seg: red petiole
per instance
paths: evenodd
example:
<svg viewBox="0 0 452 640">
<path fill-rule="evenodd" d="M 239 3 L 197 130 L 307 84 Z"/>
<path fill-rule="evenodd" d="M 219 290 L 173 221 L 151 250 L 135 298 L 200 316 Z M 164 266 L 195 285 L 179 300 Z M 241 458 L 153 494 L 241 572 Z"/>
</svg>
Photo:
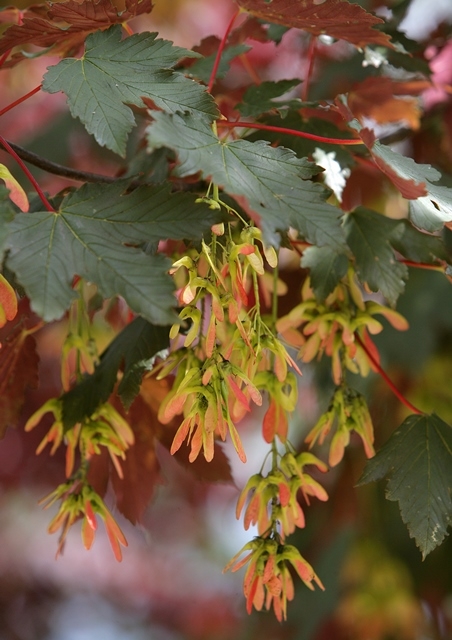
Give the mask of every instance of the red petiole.
<svg viewBox="0 0 452 640">
<path fill-rule="evenodd" d="M 34 89 L 7 106 L 0 110 L 0 116 L 4 115 L 7 112 L 34 95 L 35 94 L 40 91 L 41 87 L 41 85 L 38 86 L 34 88 Z"/>
<path fill-rule="evenodd" d="M 226 120 L 217 120 L 217 126 L 221 127 L 234 128 L 238 127 L 255 129 L 275 132 L 283 134 L 287 134 L 295 136 L 309 139 L 324 143 L 342 145 L 360 145 L 365 143 L 360 139 L 341 139 L 325 137 L 297 130 L 258 123 L 244 122 L 233 122 Z"/>
<path fill-rule="evenodd" d="M 211 93 L 214 85 L 216 76 L 220 62 L 223 51 L 226 45 L 227 39 L 235 21 L 240 13 L 241 9 L 238 9 L 229 22 L 218 49 L 212 70 L 207 88 L 207 92 Z"/>
</svg>

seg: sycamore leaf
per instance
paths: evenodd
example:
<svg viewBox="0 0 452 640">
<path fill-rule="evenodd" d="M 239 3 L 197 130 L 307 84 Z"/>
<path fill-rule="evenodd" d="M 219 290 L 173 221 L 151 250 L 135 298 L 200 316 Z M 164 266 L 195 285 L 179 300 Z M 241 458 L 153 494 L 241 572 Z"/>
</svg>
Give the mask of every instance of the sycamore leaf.
<svg viewBox="0 0 452 640">
<path fill-rule="evenodd" d="M 0 163 L 0 177 L 5 183 L 6 187 L 9 191 L 9 196 L 11 200 L 21 211 L 26 212 L 29 210 L 29 203 L 25 192 L 19 183 L 12 175 L 6 166 Z"/>
<path fill-rule="evenodd" d="M 434 184 L 430 181 L 436 182 L 441 178 L 441 174 L 430 165 L 417 164 L 413 159 L 403 156 L 376 141 L 370 149 L 375 162 L 382 172 L 386 174 L 404 197 L 410 200 L 410 218 L 417 227 L 430 231 L 434 231 L 442 228 L 443 224 L 452 220 L 452 188 Z"/>
<path fill-rule="evenodd" d="M 17 327 L 1 345 L 0 350 L 0 439 L 4 436 L 7 427 L 16 425 L 21 413 L 25 398 L 25 392 L 27 388 L 38 388 L 38 371 L 39 357 L 36 350 L 36 343 L 34 337 L 21 327 Z"/>
<path fill-rule="evenodd" d="M 348 122 L 350 127 L 357 131 L 364 143 L 371 152 L 374 162 L 385 175 L 391 180 L 402 196 L 410 201 L 410 218 L 416 226 L 429 231 L 435 231 L 442 228 L 443 224 L 452 220 L 452 189 L 444 186 L 434 184 L 430 181 L 436 182 L 441 179 L 441 174 L 430 165 L 417 164 L 413 159 L 401 155 L 376 140 L 373 132 L 368 129 L 363 128 L 350 109 L 345 96 L 339 96 L 336 100 L 336 105 L 340 113 Z"/>
<path fill-rule="evenodd" d="M 140 396 L 137 396 L 126 415 L 119 402 L 112 399 L 114 405 L 117 410 L 131 426 L 135 440 L 127 452 L 125 459 L 120 461 L 121 468 L 123 473 L 123 479 L 114 470 L 111 475 L 112 486 L 115 494 L 117 508 L 128 520 L 134 524 L 141 522 L 146 508 L 149 504 L 154 493 L 155 486 L 160 480 L 160 465 L 156 455 L 155 446 L 155 433 L 161 429 L 156 416 Z"/>
<path fill-rule="evenodd" d="M 99 404 L 106 402 L 113 391 L 117 378 L 118 371 L 122 367 L 123 374 L 118 389 L 118 394 L 127 409 L 139 392 L 142 377 L 145 371 L 151 371 L 156 356 L 169 347 L 169 326 L 154 326 L 142 318 L 137 317 L 119 333 L 102 354 L 99 363 L 92 374 L 86 375 L 84 379 L 72 389 L 61 396 L 63 407 L 63 419 L 65 428 L 68 429 L 94 412 Z"/>
<path fill-rule="evenodd" d="M 292 151 L 281 147 L 274 148 L 264 141 L 251 142 L 241 139 L 227 142 L 219 140 L 205 121 L 192 116 L 169 115 L 159 112 L 152 112 L 154 121 L 147 130 L 150 147 L 168 146 L 177 152 L 179 161 L 178 174 L 182 176 L 193 175 L 201 171 L 205 177 L 210 177 L 231 196 L 244 196 L 252 210 L 259 215 L 266 242 L 278 246 L 281 240 L 280 233 L 292 227 L 300 231 L 309 242 L 318 245 L 327 245 L 339 249 L 344 245 L 343 235 L 339 220 L 340 211 L 324 202 L 328 194 L 321 186 L 308 180 L 320 169 L 305 159 L 298 159 Z"/>
<path fill-rule="evenodd" d="M 361 281 L 367 283 L 371 290 L 376 291 L 380 290 L 390 304 L 395 304 L 398 297 L 404 290 L 404 280 L 408 275 L 407 267 L 396 260 L 391 243 L 393 239 L 402 237 L 404 228 L 400 221 L 396 221 L 386 218 L 382 215 L 363 208 L 359 208 L 347 215 L 345 223 L 345 230 L 347 237 L 347 242 L 356 260 L 356 270 Z"/>
<path fill-rule="evenodd" d="M 318 300 L 323 301 L 334 289 L 347 272 L 348 264 L 348 260 L 346 254 L 339 254 L 333 251 L 328 247 L 310 247 L 304 250 L 301 262 L 302 267 L 310 269 L 310 275 L 311 285 Z"/>
<path fill-rule="evenodd" d="M 300 83 L 299 79 L 290 79 L 292 80 L 269 81 L 263 82 L 258 85 L 251 85 L 243 95 L 241 103 L 235 106 L 243 117 L 256 117 L 268 111 L 276 110 L 280 111 L 289 106 L 296 107 L 301 105 L 301 101 L 292 100 L 286 101 L 275 101 Z"/>
<path fill-rule="evenodd" d="M 66 55 L 70 52 L 76 50 L 83 42 L 89 33 L 109 28 L 113 24 L 122 23 L 144 13 L 149 13 L 152 9 L 152 0 L 126 0 L 126 7 L 124 11 L 118 11 L 110 0 L 86 0 L 81 2 L 76 0 L 67 0 L 67 2 L 49 3 L 45 6 L 32 6 L 24 11 L 19 24 L 17 18 L 10 21 L 16 23 L 9 27 L 0 39 L 0 55 L 17 46 L 28 44 L 46 48 L 53 46 L 52 54 Z"/>
<path fill-rule="evenodd" d="M 187 193 L 170 194 L 168 186 L 141 187 L 130 194 L 121 196 L 125 183 L 107 185 L 86 185 L 63 200 L 58 213 L 44 212 L 17 215 L 10 227 L 10 235 L 6 244 L 10 251 L 6 260 L 30 298 L 32 309 L 47 322 L 61 317 L 76 296 L 72 288 L 73 275 L 78 275 L 96 284 L 101 295 L 106 298 L 121 294 L 132 310 L 157 324 L 173 323 L 175 300 L 173 295 L 174 285 L 167 272 L 171 264 L 170 260 L 161 255 L 148 255 L 139 248 L 146 242 L 156 242 L 163 239 L 199 239 L 212 225 L 219 221 L 219 214 L 202 203 L 195 203 L 195 197 Z"/>
<path fill-rule="evenodd" d="M 402 518 L 408 528 L 410 536 L 414 538 L 424 557 L 443 542 L 452 520 L 452 427 L 434 415 L 410 415 L 392 435 L 375 457 L 367 462 L 364 472 L 359 481 L 359 486 L 388 476 L 386 496 L 389 500 L 398 501 Z"/>
<path fill-rule="evenodd" d="M 251 47 L 243 44 L 238 44 L 225 48 L 221 56 L 220 63 L 217 70 L 216 78 L 220 79 L 224 77 L 230 68 L 230 62 L 236 57 L 250 50 Z M 195 77 L 203 82 L 208 83 L 216 58 L 216 53 L 215 53 L 193 63 L 187 71 L 188 75 Z"/>
<path fill-rule="evenodd" d="M 121 156 L 125 156 L 127 138 L 135 123 L 133 112 L 127 104 L 145 107 L 142 97 L 150 99 L 158 107 L 171 113 L 187 111 L 200 113 L 212 120 L 217 116 L 217 108 L 213 99 L 202 86 L 171 69 L 181 57 L 199 57 L 196 53 L 174 46 L 168 41 L 156 39 L 156 33 L 140 33 L 121 40 L 121 26 L 113 26 L 108 31 L 93 33 L 86 39 L 85 53 L 81 59 L 68 58 L 49 68 L 43 79 L 43 89 L 51 94 L 62 91 L 66 94 L 72 115 L 79 118 L 89 132 L 101 146 L 105 146 Z"/>
<path fill-rule="evenodd" d="M 346 0 L 272 0 L 268 1 L 258 0 L 236 0 L 239 6 L 253 15 L 276 24 L 305 30 L 317 36 L 325 34 L 338 39 L 343 39 L 360 48 L 368 44 L 375 44 L 392 47 L 389 36 L 373 28 L 376 26 L 383 24 L 383 20 L 369 13 L 357 4 L 351 4 Z"/>
</svg>

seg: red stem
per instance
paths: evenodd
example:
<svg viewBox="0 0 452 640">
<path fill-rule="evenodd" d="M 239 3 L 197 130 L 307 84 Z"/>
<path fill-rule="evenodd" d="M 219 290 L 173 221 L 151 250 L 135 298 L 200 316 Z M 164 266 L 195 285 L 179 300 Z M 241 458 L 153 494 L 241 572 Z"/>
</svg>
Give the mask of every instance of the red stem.
<svg viewBox="0 0 452 640">
<path fill-rule="evenodd" d="M 11 49 L 10 49 L 4 53 L 0 58 L 0 68 L 1 68 L 7 59 L 11 51 Z"/>
<path fill-rule="evenodd" d="M 411 261 L 406 259 L 399 259 L 399 262 L 406 265 L 410 267 L 419 268 L 429 270 L 444 271 L 444 266 L 442 265 L 434 265 L 418 262 Z"/>
<path fill-rule="evenodd" d="M 312 75 L 314 64 L 316 46 L 317 40 L 315 36 L 311 36 L 308 51 L 308 57 L 307 55 L 308 63 L 308 67 L 306 77 L 304 83 L 302 87 L 302 93 L 301 98 L 303 102 L 307 101 L 310 83 Z"/>
<path fill-rule="evenodd" d="M 240 127 L 243 128 L 248 128 L 271 131 L 282 133 L 330 144 L 347 145 L 351 145 L 364 144 L 361 139 L 341 139 L 325 137 L 297 130 L 281 127 L 266 125 L 258 123 L 242 122 L 232 122 L 225 120 L 217 120 L 217 126 L 222 126 L 230 128 Z"/>
<path fill-rule="evenodd" d="M 0 111 L 0 116 L 7 112 L 19 104 L 23 102 L 35 94 L 41 89 L 41 85 L 37 86 L 33 90 L 28 93 L 7 106 L 1 110 Z"/>
<path fill-rule="evenodd" d="M 222 54 L 226 44 L 226 42 L 233 25 L 241 10 L 242 9 L 238 9 L 231 19 L 227 27 L 219 46 L 214 63 L 209 81 L 207 88 L 207 90 L 210 94 L 214 85 L 216 76 L 220 62 Z"/>
<path fill-rule="evenodd" d="M 395 385 L 386 373 L 381 366 L 375 359 L 359 336 L 355 333 L 355 338 L 358 343 L 364 351 L 372 364 L 397 398 L 403 404 L 411 411 L 416 414 L 421 415 L 425 414 L 417 408 L 407 400 Z"/>
<path fill-rule="evenodd" d="M 45 195 L 39 186 L 35 179 L 21 159 L 4 138 L 0 135 L 0 142 L 2 145 L 10 154 L 16 161 L 19 165 L 32 184 L 45 207 L 49 212 L 55 213 L 55 209 L 51 206 Z"/>
</svg>

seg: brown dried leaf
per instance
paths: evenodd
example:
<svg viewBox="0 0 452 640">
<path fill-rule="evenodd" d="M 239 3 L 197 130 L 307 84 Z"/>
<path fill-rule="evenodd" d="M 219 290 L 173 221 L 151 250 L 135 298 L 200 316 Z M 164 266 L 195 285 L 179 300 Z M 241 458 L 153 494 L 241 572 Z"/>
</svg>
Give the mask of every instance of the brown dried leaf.
<svg viewBox="0 0 452 640">
<path fill-rule="evenodd" d="M 116 496 L 116 503 L 120 512 L 134 524 L 141 521 L 146 508 L 152 499 L 155 485 L 160 481 L 160 466 L 155 451 L 155 440 L 156 432 L 160 427 L 156 415 L 146 403 L 141 396 L 138 396 L 131 406 L 127 414 L 117 398 L 112 401 L 115 407 L 129 423 L 134 433 L 135 442 L 126 453 L 126 459 L 121 462 L 123 478 L 119 478 L 117 472 L 113 469 L 111 476 L 113 488 Z"/>
<path fill-rule="evenodd" d="M 362 82 L 356 85 L 348 95 L 348 105 L 353 115 L 359 119 L 369 117 L 378 123 L 386 123 L 404 121 L 408 127 L 414 130 L 418 129 L 420 125 L 421 110 L 419 102 L 416 98 L 411 96 L 418 96 L 432 85 L 427 81 L 396 82 L 387 77 L 368 77 Z"/>
<path fill-rule="evenodd" d="M 351 4 L 346 0 L 270 0 L 266 2 L 262 0 L 237 0 L 238 5 L 258 18 L 288 27 L 298 28 L 309 32 L 317 36 L 325 34 L 335 38 L 345 40 L 358 47 L 363 47 L 369 44 L 376 44 L 393 48 L 389 36 L 374 29 L 375 26 L 384 23 L 383 20 L 369 13 L 357 4 Z"/>
<path fill-rule="evenodd" d="M 126 9 L 119 13 L 110 0 L 103 0 L 78 2 L 74 0 L 68 0 L 65 2 L 53 4 L 49 3 L 48 8 L 36 6 L 25 11 L 23 17 L 21 26 L 16 24 L 8 28 L 0 40 L 0 55 L 14 47 L 27 44 L 32 44 L 39 47 L 49 47 L 53 45 L 52 54 L 67 55 L 77 49 L 91 32 L 107 29 L 113 24 L 122 23 L 140 14 L 149 13 L 152 9 L 152 0 L 126 0 Z M 13 60 L 17 62 L 23 58 L 16 55 Z"/>
<path fill-rule="evenodd" d="M 36 350 L 36 342 L 33 336 L 21 327 L 15 327 L 8 337 L 2 344 L 0 350 L 0 438 L 2 438 L 8 426 L 15 426 L 19 418 L 24 402 L 26 388 L 36 389 L 38 385 L 38 371 L 39 357 Z"/>
</svg>

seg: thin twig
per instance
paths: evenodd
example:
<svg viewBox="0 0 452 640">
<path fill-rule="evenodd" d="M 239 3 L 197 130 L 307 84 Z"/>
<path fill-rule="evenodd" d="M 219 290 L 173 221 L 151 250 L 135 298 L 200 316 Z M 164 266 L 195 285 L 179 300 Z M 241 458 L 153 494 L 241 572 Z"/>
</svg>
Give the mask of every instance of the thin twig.
<svg viewBox="0 0 452 640">
<path fill-rule="evenodd" d="M 27 162 L 47 172 L 80 182 L 105 183 L 113 183 L 117 181 L 117 178 L 73 169 L 50 161 L 14 143 L 5 140 L 9 145 L 17 154 L 21 158 Z"/>
</svg>

